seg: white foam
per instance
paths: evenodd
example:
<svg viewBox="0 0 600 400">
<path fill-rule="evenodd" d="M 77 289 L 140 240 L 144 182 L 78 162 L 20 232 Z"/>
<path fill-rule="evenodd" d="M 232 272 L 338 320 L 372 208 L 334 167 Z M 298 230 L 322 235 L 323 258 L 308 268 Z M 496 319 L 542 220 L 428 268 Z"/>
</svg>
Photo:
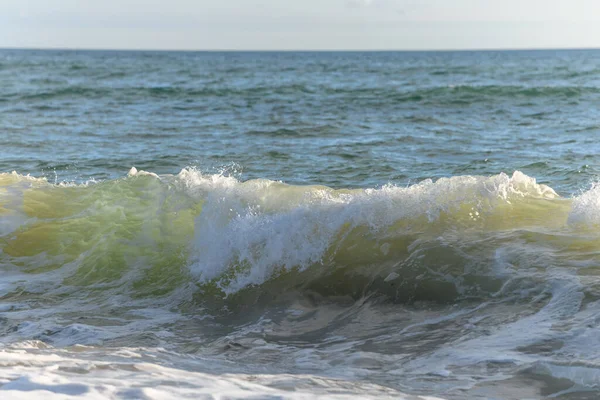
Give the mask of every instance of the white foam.
<svg viewBox="0 0 600 400">
<path fill-rule="evenodd" d="M 234 264 L 241 269 L 224 290 L 231 292 L 251 284 L 261 284 L 280 268 L 302 268 L 322 262 L 327 250 L 347 232 L 356 227 L 366 227 L 372 232 L 383 231 L 400 220 L 424 218 L 433 223 L 443 212 L 450 212 L 465 204 L 470 204 L 475 215 L 491 210 L 498 204 L 525 197 L 551 199 L 558 197 L 552 189 L 517 171 L 512 177 L 502 174 L 487 178 L 483 177 L 465 176 L 441 179 L 434 183 L 431 179 L 409 187 L 385 186 L 379 189 L 351 190 L 336 190 L 315 186 L 297 187 L 271 181 L 259 180 L 240 182 L 234 178 L 215 175 L 206 176 L 194 170 L 184 170 L 177 176 L 191 194 L 203 199 L 202 214 L 197 218 L 194 244 L 196 253 L 191 272 L 204 281 L 218 278 Z M 390 249 L 384 245 L 381 252 L 387 253 Z"/>
<path fill-rule="evenodd" d="M 147 354 L 157 359 L 165 356 L 159 351 L 140 349 L 129 352 L 122 348 L 113 352 L 81 348 L 77 352 L 50 349 L 40 353 L 25 346 L 23 350 L 9 349 L 0 350 L 0 398 L 5 399 L 27 399 L 38 397 L 49 399 L 91 399 L 95 400 L 117 398 L 170 399 L 224 399 L 271 398 L 301 400 L 322 399 L 391 399 L 436 400 L 432 397 L 410 396 L 389 388 L 372 384 L 341 380 L 312 375 L 219 373 L 219 361 L 198 359 L 192 360 L 195 366 L 182 369 L 147 362 Z M 193 369 L 215 370 L 214 373 L 198 372 Z M 139 352 L 146 353 L 146 357 L 140 357 Z"/>
<path fill-rule="evenodd" d="M 571 224 L 580 225 L 596 225 L 600 224 L 600 183 L 594 183 L 591 188 L 573 199 L 572 208 L 567 221 Z"/>
<path fill-rule="evenodd" d="M 155 178 L 160 179 L 158 175 L 155 173 L 149 172 L 142 170 L 138 170 L 137 168 L 133 167 L 129 170 L 129 171 L 127 175 L 130 177 L 141 176 L 150 176 Z"/>
</svg>

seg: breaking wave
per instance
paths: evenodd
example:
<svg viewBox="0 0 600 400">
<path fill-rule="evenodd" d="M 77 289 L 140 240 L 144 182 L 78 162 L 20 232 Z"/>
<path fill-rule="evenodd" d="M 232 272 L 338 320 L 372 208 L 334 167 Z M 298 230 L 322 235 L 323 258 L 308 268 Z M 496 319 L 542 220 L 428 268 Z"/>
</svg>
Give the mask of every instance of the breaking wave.
<svg viewBox="0 0 600 400">
<path fill-rule="evenodd" d="M 426 181 L 406 187 L 388 185 L 380 188 L 337 190 L 322 186 L 294 186 L 268 180 L 241 181 L 233 177 L 204 174 L 194 169 L 184 169 L 177 175 L 160 176 L 133 168 L 125 178 L 89 184 L 51 184 L 47 181 L 14 173 L 0 174 L 0 265 L 19 279 L 5 281 L 6 299 L 52 287 L 57 296 L 68 288 L 93 292 L 115 289 L 132 297 L 153 298 L 184 291 L 202 303 L 235 305 L 271 301 L 294 292 L 309 292 L 328 297 L 380 295 L 396 303 L 423 300 L 442 302 L 505 295 L 532 285 L 536 279 L 530 270 L 546 266 L 543 258 L 560 248 L 561 252 L 551 263 L 578 267 L 583 248 L 588 261 L 600 249 L 596 227 L 600 222 L 600 190 L 597 186 L 573 199 L 562 198 L 552 189 L 517 171 L 512 176 L 501 174 L 489 177 L 461 176 Z"/>
</svg>

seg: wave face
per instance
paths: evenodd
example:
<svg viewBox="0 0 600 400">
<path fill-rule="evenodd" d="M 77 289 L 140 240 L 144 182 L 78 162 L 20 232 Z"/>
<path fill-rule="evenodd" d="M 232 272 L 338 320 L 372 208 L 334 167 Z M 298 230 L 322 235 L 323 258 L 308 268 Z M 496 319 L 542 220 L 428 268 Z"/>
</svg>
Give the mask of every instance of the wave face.
<svg viewBox="0 0 600 400">
<path fill-rule="evenodd" d="M 493 393 L 493 380 L 511 378 L 507 385 L 577 385 L 586 390 L 594 388 L 597 352 L 584 349 L 600 308 L 598 269 L 600 209 L 600 189 L 596 186 L 574 198 L 562 198 L 552 189 L 519 172 L 489 176 L 457 176 L 400 187 L 390 185 L 369 189 L 333 189 L 323 186 L 294 186 L 264 179 L 241 181 L 229 176 L 204 174 L 194 169 L 184 169 L 177 175 L 158 175 L 133 168 L 125 178 L 88 184 L 57 184 L 15 173 L 0 175 L 0 265 L 2 269 L 2 308 L 9 316 L 1 327 L 6 343 L 20 343 L 16 348 L 2 350 L 0 360 L 16 352 L 46 351 L 44 346 L 162 347 L 189 358 L 193 370 L 204 371 L 206 357 L 245 366 L 235 373 L 254 371 L 252 365 L 273 362 L 263 373 L 308 373 L 335 365 L 332 378 L 362 377 L 377 385 L 379 396 L 401 397 L 401 392 L 386 392 L 388 387 L 430 394 L 451 393 L 464 385 L 483 393 Z M 472 382 L 473 370 L 485 366 L 492 381 Z M 575 369 L 563 363 L 565 354 L 575 354 L 583 364 Z M 79 355 L 65 353 L 64 365 L 86 363 Z M 424 386 L 428 377 L 441 377 L 432 390 Z M 109 364 L 120 356 L 102 353 Z M 336 385 L 329 381 L 325 394 Z"/>
<path fill-rule="evenodd" d="M 515 233 L 529 229 L 557 230 L 594 220 L 589 210 L 594 189 L 574 201 L 562 199 L 551 189 L 518 172 L 511 177 L 504 174 L 491 177 L 463 176 L 424 182 L 408 187 L 385 186 L 378 189 L 335 190 L 321 186 L 293 186 L 267 180 L 240 181 L 220 175 L 204 175 L 192 169 L 184 169 L 176 176 L 159 176 L 134 169 L 126 179 L 83 185 L 56 185 L 15 173 L 0 175 L 2 191 L 2 258 L 22 272 L 36 275 L 65 269 L 60 283 L 82 287 L 97 285 L 113 286 L 123 284 L 136 295 L 159 295 L 193 282 L 200 290 L 227 296 L 249 288 L 269 284 L 284 291 L 289 287 L 320 288 L 324 295 L 346 295 L 363 296 L 371 292 L 384 292 L 394 299 L 409 300 L 425 296 L 438 302 L 487 292 L 474 284 L 463 286 L 459 281 L 467 277 L 494 280 L 493 271 L 481 266 L 490 262 L 489 245 L 470 246 L 471 239 L 498 241 L 509 232 Z"/>
</svg>

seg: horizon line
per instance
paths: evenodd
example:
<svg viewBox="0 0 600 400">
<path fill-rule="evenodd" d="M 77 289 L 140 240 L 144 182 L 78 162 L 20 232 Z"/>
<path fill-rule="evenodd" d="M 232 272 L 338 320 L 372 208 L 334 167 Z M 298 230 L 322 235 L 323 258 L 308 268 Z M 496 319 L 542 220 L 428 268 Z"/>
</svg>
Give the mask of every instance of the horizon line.
<svg viewBox="0 0 600 400">
<path fill-rule="evenodd" d="M 10 46 L 0 46 L 0 50 L 45 51 L 88 51 L 141 52 L 159 52 L 220 53 L 240 53 L 244 52 L 253 53 L 276 53 L 291 52 L 334 53 L 345 53 L 390 52 L 402 52 L 406 53 L 429 52 L 481 52 L 540 51 L 571 51 L 600 50 L 600 47 L 511 47 L 485 48 L 443 48 L 405 49 L 345 49 L 341 48 L 335 49 L 258 49 L 232 49 L 228 48 L 218 49 L 178 49 L 156 48 L 127 48 L 81 47 L 44 47 L 28 46 L 24 47 Z"/>
</svg>

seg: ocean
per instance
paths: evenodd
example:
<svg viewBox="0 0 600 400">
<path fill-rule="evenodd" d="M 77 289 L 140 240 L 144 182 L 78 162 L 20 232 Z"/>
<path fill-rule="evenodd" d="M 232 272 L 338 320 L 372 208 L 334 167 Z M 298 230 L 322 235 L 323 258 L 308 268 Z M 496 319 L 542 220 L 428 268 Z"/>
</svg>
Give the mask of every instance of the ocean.
<svg viewBox="0 0 600 400">
<path fill-rule="evenodd" d="M 600 50 L 429 52 L 170 52 L 27 50 L 0 49 L 0 399 L 405 399 L 598 399 L 600 395 L 600 140 Z"/>
</svg>

